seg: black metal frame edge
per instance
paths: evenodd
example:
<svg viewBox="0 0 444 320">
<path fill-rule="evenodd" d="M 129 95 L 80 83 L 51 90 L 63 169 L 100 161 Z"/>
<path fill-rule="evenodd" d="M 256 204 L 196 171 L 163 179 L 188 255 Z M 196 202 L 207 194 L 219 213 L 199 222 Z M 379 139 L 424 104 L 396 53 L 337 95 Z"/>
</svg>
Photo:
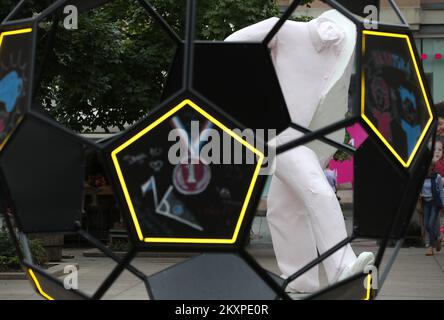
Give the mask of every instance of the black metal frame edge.
<svg viewBox="0 0 444 320">
<path fill-rule="evenodd" d="M 345 152 L 352 155 L 356 152 L 356 149 L 353 147 L 344 143 L 340 143 L 336 141 L 325 136 L 316 139 L 326 144 Z M 293 122 L 290 125 L 290 127 L 294 128 L 294 129 L 306 134 L 310 133 L 314 132 L 313 131 L 297 124 Z"/>
<path fill-rule="evenodd" d="M 26 2 L 28 0 L 20 0 L 20 1 L 13 9 L 3 20 L 1 23 L 2 25 L 7 22 L 13 20 L 15 16 L 19 13 L 23 6 Z"/>
<path fill-rule="evenodd" d="M 287 151 L 296 147 L 307 143 L 320 138 L 320 137 L 324 138 L 326 134 L 327 135 L 348 126 L 352 125 L 358 121 L 358 117 L 349 117 L 331 124 L 327 126 L 317 130 L 311 132 L 301 137 L 281 145 L 276 148 L 276 154 L 279 155 L 279 154 Z"/>
<path fill-rule="evenodd" d="M 358 279 L 360 278 L 367 277 L 367 275 L 363 273 L 362 274 L 358 273 L 349 278 L 343 280 L 339 282 L 333 284 L 327 287 L 322 289 L 314 294 L 307 297 L 303 300 L 314 300 L 318 297 L 333 290 Z M 374 290 L 372 290 L 372 294 L 373 298 L 376 297 Z"/>
<path fill-rule="evenodd" d="M 79 226 L 79 230 L 77 232 L 80 236 L 90 243 L 96 247 L 103 253 L 108 257 L 118 264 L 122 262 L 122 259 L 119 257 L 102 243 L 97 239 L 86 231 L 82 229 Z M 147 279 L 146 275 L 142 272 L 130 264 L 128 264 L 126 268 L 129 271 L 135 276 L 144 281 Z"/>
<path fill-rule="evenodd" d="M 323 2 L 340 12 L 343 15 L 357 25 L 360 24 L 358 25 L 362 24 L 362 21 L 360 19 L 356 18 L 354 14 L 350 12 L 347 8 L 336 1 L 334 0 L 320 0 Z"/>
<path fill-rule="evenodd" d="M 257 275 L 261 277 L 261 278 L 276 294 L 276 299 L 291 300 L 289 296 L 285 291 L 285 287 L 283 288 L 277 283 L 271 277 L 256 261 L 243 247 L 239 252 L 239 256 L 255 271 Z"/>
<path fill-rule="evenodd" d="M 36 271 L 43 277 L 54 283 L 62 288 L 64 288 L 64 286 L 62 282 L 58 279 L 47 273 L 41 268 L 25 260 L 22 260 L 21 263 L 24 267 L 32 270 L 33 272 Z M 63 290 L 70 291 L 75 294 L 86 300 L 91 300 L 91 297 L 79 290 L 69 289 L 65 289 Z M 30 279 L 29 280 L 37 293 L 41 295 L 40 293 L 35 286 L 35 282 Z"/>
<path fill-rule="evenodd" d="M 140 4 L 148 13 L 162 28 L 176 44 L 179 44 L 181 41 L 180 37 L 177 34 L 171 27 L 157 11 L 148 0 L 137 0 Z"/>
<path fill-rule="evenodd" d="M 285 289 L 290 282 L 296 279 L 303 274 L 330 256 L 335 253 L 341 248 L 350 243 L 357 237 L 353 235 L 347 237 L 323 253 L 318 256 L 317 258 L 308 263 L 297 271 L 291 275 L 287 278 L 285 280 L 282 285 L 282 289 Z"/>
<path fill-rule="evenodd" d="M 92 299 L 96 300 L 102 298 L 103 296 L 114 283 L 115 281 L 131 262 L 137 253 L 137 249 L 133 246 L 126 254 L 124 258 L 118 263 L 110 274 L 106 278 L 102 283 L 95 293 L 93 294 Z"/>
<path fill-rule="evenodd" d="M 284 24 L 291 16 L 300 4 L 301 0 L 293 0 L 293 1 L 286 10 L 262 41 L 265 46 L 269 46 L 268 45 L 273 38 L 281 28 Z"/>
<path fill-rule="evenodd" d="M 399 8 L 393 0 L 388 0 L 388 1 L 392 8 L 395 12 L 398 17 L 404 25 L 408 28 L 410 28 L 410 27 L 408 23 L 402 13 Z"/>
<path fill-rule="evenodd" d="M 186 24 L 185 37 L 185 41 L 183 61 L 183 80 L 182 85 L 184 90 L 189 90 L 193 87 L 194 73 L 194 44 L 195 30 L 196 8 L 196 0 L 187 0 Z"/>
</svg>

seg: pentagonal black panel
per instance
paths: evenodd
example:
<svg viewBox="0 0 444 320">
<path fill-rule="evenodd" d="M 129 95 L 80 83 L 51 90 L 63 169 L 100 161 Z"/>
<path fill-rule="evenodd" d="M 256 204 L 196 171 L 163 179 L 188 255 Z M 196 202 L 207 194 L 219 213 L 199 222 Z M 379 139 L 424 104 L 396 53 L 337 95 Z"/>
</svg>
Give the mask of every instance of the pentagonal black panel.
<svg viewBox="0 0 444 320">
<path fill-rule="evenodd" d="M 407 174 L 403 174 L 393 166 L 397 165 L 392 161 L 388 160 L 385 155 L 377 145 L 373 137 L 369 137 L 357 151 L 355 155 L 355 165 L 354 220 L 354 228 L 358 235 L 364 237 L 370 237 L 383 238 L 390 232 L 389 227 L 398 212 L 402 199 L 403 194 L 408 183 L 408 178 Z"/>
<path fill-rule="evenodd" d="M 0 36 L 0 150 L 19 121 L 23 118 L 25 111 L 29 106 L 32 75 L 32 55 L 33 33 L 31 28 L 22 28 L 15 30 L 1 31 Z"/>
<path fill-rule="evenodd" d="M 258 183 L 258 172 L 262 154 L 228 128 L 236 127 L 232 121 L 195 97 L 188 99 L 186 95 L 160 109 L 116 141 L 110 149 L 113 170 L 117 176 L 130 219 L 140 241 L 151 243 L 181 243 L 234 244 L 238 239 L 248 209 L 254 209 L 248 206 L 251 199 L 254 204 L 258 198 L 253 192 L 261 190 L 262 182 Z M 216 146 L 209 155 L 206 151 L 210 145 Z"/>
<path fill-rule="evenodd" d="M 268 50 L 263 44 L 225 43 L 199 42 L 195 44 L 194 79 L 193 87 L 199 92 L 234 118 L 244 126 L 253 129 L 276 129 L 278 134 L 288 127 L 291 121 Z M 182 72 L 183 50 L 181 46 L 176 54 L 163 95 L 166 98 L 180 89 L 182 85 Z"/>
<path fill-rule="evenodd" d="M 433 118 L 431 107 L 431 103 L 425 90 L 425 86 L 419 64 L 416 60 L 414 44 L 408 34 L 364 30 L 362 36 L 363 63 L 361 69 L 362 100 L 361 102 L 362 116 L 366 123 L 385 145 L 392 155 L 407 168 L 415 156 L 416 152 L 432 122 Z"/>
<path fill-rule="evenodd" d="M 151 276 L 148 279 L 149 283 L 154 299 L 183 300 L 271 300 L 276 298 L 276 294 L 254 270 L 241 258 L 237 255 L 224 253 L 222 254 L 203 254 L 169 268 Z"/>
<path fill-rule="evenodd" d="M 385 153 L 381 150 L 384 146 L 377 146 L 378 140 L 369 137 L 357 151 L 355 155 L 355 181 L 354 204 L 354 223 L 355 231 L 358 236 L 382 238 L 389 234 L 390 238 L 399 239 L 404 236 L 414 210 L 432 155 L 431 151 L 424 144 L 419 150 L 417 159 L 409 172 L 403 172 L 396 168 L 397 164 L 386 158 Z"/>
<path fill-rule="evenodd" d="M 29 116 L 24 122 L 16 134 L 5 149 L 0 157 L 0 163 L 4 178 L 15 207 L 22 229 L 25 233 L 44 232 L 62 232 L 75 230 L 74 222 L 80 218 L 84 170 L 83 165 L 83 145 L 58 129 Z"/>
</svg>

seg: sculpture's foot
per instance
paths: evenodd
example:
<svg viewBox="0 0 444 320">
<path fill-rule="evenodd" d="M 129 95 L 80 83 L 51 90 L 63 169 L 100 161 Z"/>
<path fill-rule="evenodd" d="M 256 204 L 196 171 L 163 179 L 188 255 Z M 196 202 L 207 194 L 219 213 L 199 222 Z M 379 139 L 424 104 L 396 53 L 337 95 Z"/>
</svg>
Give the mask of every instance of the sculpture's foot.
<svg viewBox="0 0 444 320">
<path fill-rule="evenodd" d="M 341 273 L 338 279 L 338 281 L 340 281 L 359 273 L 363 273 L 366 266 L 371 265 L 373 265 L 375 261 L 375 257 L 373 253 L 371 252 L 362 252 L 355 261 L 351 264 L 345 267 L 343 271 Z"/>
</svg>

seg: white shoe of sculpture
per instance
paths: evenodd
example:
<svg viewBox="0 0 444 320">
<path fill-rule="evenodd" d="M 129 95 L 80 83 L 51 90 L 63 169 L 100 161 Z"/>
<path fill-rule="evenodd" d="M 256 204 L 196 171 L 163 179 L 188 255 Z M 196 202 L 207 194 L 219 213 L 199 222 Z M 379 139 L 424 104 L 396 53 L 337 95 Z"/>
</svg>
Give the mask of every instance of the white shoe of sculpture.
<svg viewBox="0 0 444 320">
<path fill-rule="evenodd" d="M 373 265 L 375 261 L 375 257 L 373 253 L 371 252 L 362 252 L 355 261 L 351 264 L 345 267 L 338 279 L 338 281 L 340 281 L 350 277 L 359 273 L 363 273 L 365 271 L 365 267 L 371 265 Z"/>
</svg>

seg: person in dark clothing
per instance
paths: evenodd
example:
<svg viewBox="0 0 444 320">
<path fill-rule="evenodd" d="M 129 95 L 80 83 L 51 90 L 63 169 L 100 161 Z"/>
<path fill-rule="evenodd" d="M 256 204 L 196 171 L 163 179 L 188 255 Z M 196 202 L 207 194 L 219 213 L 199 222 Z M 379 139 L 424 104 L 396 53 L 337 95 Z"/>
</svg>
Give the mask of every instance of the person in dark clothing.
<svg viewBox="0 0 444 320">
<path fill-rule="evenodd" d="M 443 154 L 444 144 L 444 101 L 439 103 L 435 104 L 435 108 L 437 113 L 438 119 L 438 125 L 436 134 L 436 138 L 437 144 L 435 144 L 435 150 L 434 157 L 435 165 L 435 169 L 443 178 L 444 176 L 444 158 Z M 440 251 L 442 243 L 441 231 L 441 221 L 440 216 L 443 210 L 441 209 L 440 213 L 438 213 L 436 226 L 437 228 L 437 235 L 438 237 L 437 242 L 436 251 Z M 440 140 L 441 146 L 437 145 Z M 444 177 L 442 181 L 444 185 Z"/>
<path fill-rule="evenodd" d="M 429 235 L 429 245 L 426 252 L 426 256 L 430 256 L 434 255 L 434 249 L 436 246 L 438 235 L 436 234 L 437 226 L 436 227 L 437 216 L 443 205 L 443 201 L 444 193 L 442 183 L 442 176 L 435 171 L 435 164 L 433 161 L 430 165 L 428 174 L 423 184 L 421 195 L 422 201 L 422 206 L 424 218 L 424 224 L 427 231 Z"/>
</svg>

